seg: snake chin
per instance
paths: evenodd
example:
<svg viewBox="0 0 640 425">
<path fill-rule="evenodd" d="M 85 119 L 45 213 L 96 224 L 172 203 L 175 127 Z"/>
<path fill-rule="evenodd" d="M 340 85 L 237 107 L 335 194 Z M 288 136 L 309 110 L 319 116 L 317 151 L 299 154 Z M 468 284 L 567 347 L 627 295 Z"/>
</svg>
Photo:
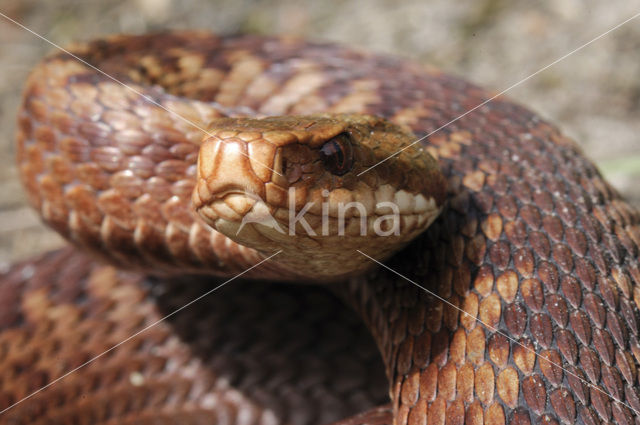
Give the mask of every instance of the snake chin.
<svg viewBox="0 0 640 425">
<path fill-rule="evenodd" d="M 306 276 L 313 276 L 319 280 L 331 280 L 365 271 L 371 263 L 356 250 L 361 250 L 380 259 L 389 257 L 427 228 L 438 216 L 442 209 L 433 197 L 428 199 L 421 194 L 411 194 L 401 190 L 392 194 L 385 188 L 374 193 L 378 199 L 389 199 L 368 208 L 355 202 L 348 205 L 342 202 L 337 205 L 327 202 L 312 210 L 312 202 L 296 210 L 294 198 L 290 198 L 290 208 L 279 208 L 269 205 L 254 194 L 229 191 L 215 197 L 214 201 L 196 209 L 201 218 L 214 229 L 240 244 L 254 249 L 266 255 L 279 251 L 278 261 L 291 272 L 303 270 Z"/>
</svg>

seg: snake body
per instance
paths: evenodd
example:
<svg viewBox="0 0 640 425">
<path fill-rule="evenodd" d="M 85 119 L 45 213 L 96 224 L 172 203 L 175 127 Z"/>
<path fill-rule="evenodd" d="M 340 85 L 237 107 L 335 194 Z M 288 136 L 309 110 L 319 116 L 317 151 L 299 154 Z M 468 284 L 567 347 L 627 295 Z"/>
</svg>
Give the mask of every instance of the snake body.
<svg viewBox="0 0 640 425">
<path fill-rule="evenodd" d="M 219 138 L 241 138 L 239 130 L 220 117 L 293 116 L 313 132 L 324 119 L 320 133 L 335 137 L 334 122 L 383 134 L 383 139 L 404 140 L 407 128 L 422 138 L 420 152 L 407 151 L 406 159 L 429 153 L 437 159 L 446 182 L 446 199 L 440 175 L 426 166 L 421 186 L 396 177 L 405 157 L 390 162 L 371 184 L 403 184 L 427 198 L 443 214 L 382 268 L 363 269 L 361 256 L 346 257 L 344 279 L 328 286 L 360 314 L 379 348 L 389 384 L 391 404 L 363 412 L 342 423 L 438 424 L 637 423 L 640 419 L 638 308 L 640 215 L 620 198 L 570 140 L 529 110 L 500 97 L 463 116 L 492 95 L 460 79 L 402 59 L 283 38 L 226 37 L 190 32 L 134 36 L 118 36 L 72 47 L 73 53 L 133 88 L 133 92 L 65 54 L 50 55 L 29 77 L 19 118 L 19 166 L 31 202 L 51 226 L 77 245 L 115 264 L 105 267 L 70 249 L 13 267 L 2 279 L 0 333 L 0 408 L 11 404 L 158 319 L 190 288 L 211 285 L 212 277 L 175 277 L 178 272 L 233 277 L 266 257 L 264 251 L 234 241 L 207 226 L 186 207 L 196 183 L 196 157 L 204 128 L 210 121 L 221 123 Z M 287 365 L 238 360 L 246 378 L 224 377 L 224 360 L 252 351 L 247 329 L 227 322 L 260 323 L 252 312 L 269 308 L 270 288 L 233 293 L 250 307 L 216 320 L 206 308 L 181 325 L 178 321 L 160 324 L 1 415 L 1 423 L 306 423 L 334 420 L 384 402 L 370 343 L 345 312 L 326 315 L 329 301 L 308 302 L 304 315 L 286 302 L 278 323 L 307 322 L 318 336 L 338 316 L 353 333 L 338 333 L 327 351 L 285 337 L 272 347 L 317 372 L 295 373 Z M 245 277 L 303 281 L 325 280 L 330 257 L 307 276 L 294 254 L 310 247 L 304 244 L 284 252 L 288 262 L 266 261 Z M 390 252 L 363 240 L 362 252 L 384 259 Z M 381 159 L 407 144 L 381 143 Z M 152 277 L 118 268 L 139 269 L 171 278 Z M 250 386 L 252 372 L 269 384 Z M 301 128 L 286 133 L 312 140 Z M 270 357 L 265 351 L 256 350 L 258 362 Z M 294 300 L 306 292 L 290 288 Z M 335 363 L 319 366 L 326 355 Z M 380 131 L 375 116 L 387 123 Z M 266 331 L 264 342 L 278 337 Z M 347 177 L 335 180 L 350 188 Z M 265 392 L 277 399 L 266 403 Z"/>
</svg>

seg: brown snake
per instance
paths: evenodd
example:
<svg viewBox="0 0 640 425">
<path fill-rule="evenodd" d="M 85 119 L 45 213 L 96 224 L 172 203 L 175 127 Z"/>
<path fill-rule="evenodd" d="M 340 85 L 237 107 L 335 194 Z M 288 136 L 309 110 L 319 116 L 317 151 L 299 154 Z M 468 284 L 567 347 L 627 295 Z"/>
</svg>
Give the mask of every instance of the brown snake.
<svg viewBox="0 0 640 425">
<path fill-rule="evenodd" d="M 359 312 L 379 348 L 389 384 L 390 406 L 372 407 L 385 402 L 372 345 L 353 317 L 320 288 L 240 281 L 151 328 L 0 415 L 0 424 L 135 423 L 223 424 L 323 423 L 368 409 L 342 424 L 473 424 L 640 423 L 639 263 L 640 214 L 623 201 L 567 138 L 531 112 L 501 97 L 490 102 L 367 172 L 367 168 L 488 99 L 490 94 L 460 79 L 405 60 L 283 38 L 222 37 L 190 32 L 141 36 L 118 36 L 72 47 L 74 54 L 135 89 L 135 93 L 63 53 L 46 58 L 29 77 L 19 118 L 19 166 L 28 197 L 47 223 L 78 246 L 115 264 L 106 267 L 69 248 L 13 267 L 0 280 L 0 409 L 4 409 L 175 310 L 222 281 L 245 270 L 280 248 L 282 252 L 244 275 L 256 279 L 335 282 L 325 285 Z M 242 220 L 258 204 L 245 194 L 257 195 L 280 224 L 284 223 L 289 187 L 299 188 L 296 211 L 308 200 L 327 201 L 331 212 L 339 202 L 363 201 L 369 214 L 380 215 L 372 200 L 392 200 L 401 206 L 401 236 L 357 237 L 359 217 L 351 216 L 345 236 L 312 237 L 283 235 L 257 223 L 237 233 Z M 439 296 L 439 300 L 388 269 L 378 267 L 355 249 L 383 260 L 408 242 L 414 240 L 386 263 L 389 267 Z M 437 157 L 445 181 L 425 152 Z M 443 207 L 443 212 L 423 234 L 418 235 Z M 192 194 L 200 219 L 189 205 Z M 317 216 L 310 227 L 322 229 Z M 215 278 L 185 274 L 214 274 Z"/>
</svg>

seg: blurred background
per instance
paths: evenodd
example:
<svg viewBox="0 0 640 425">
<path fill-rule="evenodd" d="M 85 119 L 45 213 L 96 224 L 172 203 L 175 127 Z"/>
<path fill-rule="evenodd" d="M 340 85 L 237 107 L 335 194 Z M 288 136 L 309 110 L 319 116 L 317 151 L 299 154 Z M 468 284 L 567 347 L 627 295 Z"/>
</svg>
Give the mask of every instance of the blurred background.
<svg viewBox="0 0 640 425">
<path fill-rule="evenodd" d="M 0 0 L 0 11 L 54 42 L 62 44 L 118 32 L 140 33 L 167 28 L 200 28 L 222 33 L 288 34 L 318 40 L 328 40 L 430 63 L 497 91 L 503 90 L 639 12 L 640 2 L 623 0 L 602 1 L 596 0 L 429 0 L 356 0 L 304 2 L 289 0 L 250 1 L 246 0 L 129 0 L 115 1 L 93 0 L 59 0 L 52 2 L 33 0 Z M 556 124 L 581 145 L 587 156 L 596 162 L 610 182 L 636 206 L 640 206 L 640 31 L 640 17 L 508 92 L 508 96 L 529 107 Z M 14 164 L 13 136 L 15 115 L 23 83 L 29 71 L 52 47 L 40 39 L 0 17 L 0 204 L 0 265 L 61 245 L 61 239 L 43 227 L 25 203 Z"/>
</svg>

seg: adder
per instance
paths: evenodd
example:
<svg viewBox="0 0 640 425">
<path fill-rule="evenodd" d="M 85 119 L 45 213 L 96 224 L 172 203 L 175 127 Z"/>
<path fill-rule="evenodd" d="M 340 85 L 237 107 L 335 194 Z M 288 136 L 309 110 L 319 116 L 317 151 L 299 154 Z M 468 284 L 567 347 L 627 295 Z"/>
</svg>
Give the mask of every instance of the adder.
<svg viewBox="0 0 640 425">
<path fill-rule="evenodd" d="M 71 46 L 72 55 L 53 52 L 28 77 L 18 118 L 18 166 L 30 202 L 46 222 L 75 246 L 12 266 L 0 281 L 0 410 L 0 424 L 126 423 L 232 423 L 237 424 L 316 423 L 339 420 L 341 424 L 499 424 L 638 423 L 640 416 L 638 324 L 640 215 L 617 194 L 568 137 L 527 109 L 501 96 L 465 115 L 493 95 L 461 79 L 408 60 L 284 37 L 216 36 L 200 32 L 121 35 Z M 359 313 L 373 340 L 349 311 L 340 307 L 338 297 Z"/>
</svg>

